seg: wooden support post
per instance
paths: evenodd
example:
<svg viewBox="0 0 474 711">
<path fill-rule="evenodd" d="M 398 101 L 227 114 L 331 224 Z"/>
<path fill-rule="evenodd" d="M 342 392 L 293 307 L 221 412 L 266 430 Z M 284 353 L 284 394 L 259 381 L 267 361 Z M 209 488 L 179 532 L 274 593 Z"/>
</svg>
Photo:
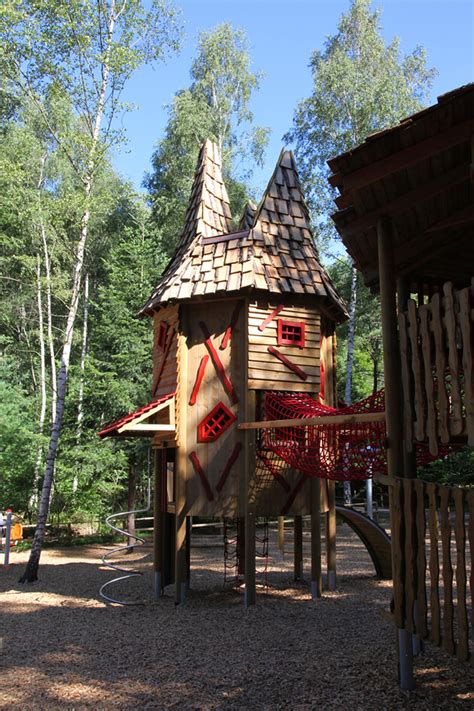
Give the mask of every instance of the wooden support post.
<svg viewBox="0 0 474 711">
<path fill-rule="evenodd" d="M 384 362 L 387 451 L 387 471 L 390 478 L 404 476 L 402 439 L 403 435 L 400 358 L 400 350 L 397 325 L 396 286 L 393 250 L 394 227 L 388 216 L 379 219 L 377 226 L 379 277 L 382 318 L 382 333 Z M 395 607 L 395 619 L 399 619 L 397 640 L 399 663 L 399 683 L 403 689 L 413 689 L 413 663 L 411 635 L 405 629 L 404 611 L 400 607 L 399 601 L 403 599 L 402 582 L 396 572 L 403 569 L 404 561 L 400 559 L 401 546 L 393 544 L 400 543 L 399 536 L 395 530 L 392 539 L 392 552 L 393 580 Z M 390 509 L 391 521 L 394 521 L 393 487 L 390 487 Z"/>
<path fill-rule="evenodd" d="M 186 523 L 186 473 L 187 469 L 186 442 L 187 409 L 185 405 L 187 401 L 187 371 L 188 353 L 186 339 L 187 330 L 184 313 L 184 309 L 180 308 L 180 315 L 181 326 L 178 336 L 178 395 L 177 399 L 178 409 L 177 427 L 178 447 L 176 452 L 175 473 L 175 522 L 176 526 L 175 553 L 175 604 L 179 604 L 185 600 L 187 584 Z"/>
<path fill-rule="evenodd" d="M 312 599 L 315 600 L 322 596 L 321 554 L 321 520 L 320 516 L 321 502 L 321 480 L 314 477 L 311 481 L 311 589 Z"/>
<path fill-rule="evenodd" d="M 402 464 L 402 420 L 401 397 L 400 355 L 397 324 L 396 297 L 396 284 L 392 244 L 394 239 L 392 221 L 387 217 L 379 219 L 377 226 L 379 274 L 381 309 L 382 313 L 382 329 L 384 364 L 385 388 L 386 427 L 387 437 L 387 460 L 388 476 L 395 477 L 403 475 Z"/>
<path fill-rule="evenodd" d="M 285 520 L 284 516 L 278 516 L 278 549 L 282 560 L 284 557 L 285 535 Z"/>
<path fill-rule="evenodd" d="M 244 576 L 245 576 L 245 517 L 239 516 L 237 522 L 237 545 L 238 567 L 238 574 Z"/>
<path fill-rule="evenodd" d="M 255 576 L 256 564 L 255 558 L 256 550 L 255 530 L 256 526 L 256 432 L 251 430 L 246 430 L 244 435 L 245 469 L 245 474 L 244 478 L 245 486 L 245 588 L 244 602 L 246 607 L 255 604 L 256 598 Z M 246 421 L 255 416 L 255 409 L 256 395 L 255 391 L 246 390 L 245 411 Z"/>
<path fill-rule="evenodd" d="M 153 527 L 154 569 L 154 585 L 155 597 L 160 597 L 163 593 L 164 582 L 163 573 L 163 561 L 164 547 L 163 545 L 164 517 L 162 509 L 162 489 L 164 477 L 163 472 L 164 468 L 162 464 L 162 460 L 166 455 L 166 450 L 154 449 L 154 486 L 153 509 L 154 522 Z"/>
<path fill-rule="evenodd" d="M 187 515 L 186 520 L 186 585 L 188 590 L 190 589 L 191 571 L 191 545 L 192 523 L 192 517 Z"/>
<path fill-rule="evenodd" d="M 326 549 L 327 571 L 327 589 L 333 592 L 336 588 L 336 505 L 335 482 L 328 480 L 327 483 L 328 509 L 326 516 Z"/>
<path fill-rule="evenodd" d="M 302 579 L 303 575 L 303 537 L 302 516 L 294 516 L 294 580 Z"/>
<path fill-rule="evenodd" d="M 401 277 L 396 281 L 397 295 L 397 300 L 398 312 L 405 312 L 408 307 L 408 302 L 410 298 L 409 281 L 408 277 Z M 409 478 L 416 478 L 416 452 L 414 446 L 411 452 L 407 451 L 406 443 L 404 438 L 403 445 L 403 471 L 405 476 Z M 407 413 L 402 413 L 405 418 Z"/>
</svg>

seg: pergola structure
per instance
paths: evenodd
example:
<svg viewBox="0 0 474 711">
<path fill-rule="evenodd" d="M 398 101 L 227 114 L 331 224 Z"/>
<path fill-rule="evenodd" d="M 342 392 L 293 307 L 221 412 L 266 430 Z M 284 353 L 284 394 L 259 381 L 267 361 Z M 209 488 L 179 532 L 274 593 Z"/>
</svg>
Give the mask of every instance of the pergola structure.
<svg viewBox="0 0 474 711">
<path fill-rule="evenodd" d="M 415 478 L 414 442 L 426 442 L 434 455 L 441 445 L 474 444 L 474 326 L 474 83 L 441 96 L 436 104 L 405 119 L 396 127 L 370 135 L 361 145 L 329 161 L 331 185 L 339 190 L 333 220 L 343 241 L 368 287 L 380 294 L 384 353 L 388 470 L 392 504 L 395 617 L 399 632 L 401 680 L 406 689 L 411 687 L 411 634 L 428 637 L 462 660 L 470 657 L 468 613 L 474 583 L 472 576 L 470 602 L 466 584 L 466 542 L 469 538 L 471 559 L 474 546 L 474 493 L 435 485 L 431 488 Z M 455 514 L 456 556 L 456 579 L 454 583 L 450 547 L 451 523 L 450 512 Z M 437 543 L 440 534 L 443 548 L 442 562 L 438 558 Z M 426 556 L 430 564 L 430 593 L 428 597 Z M 440 597 L 437 573 L 441 571 L 444 592 Z M 425 530 L 429 531 L 431 550 L 425 549 Z M 430 511 L 428 524 L 424 515 L 427 505 Z M 457 637 L 452 619 L 457 615 Z"/>
</svg>

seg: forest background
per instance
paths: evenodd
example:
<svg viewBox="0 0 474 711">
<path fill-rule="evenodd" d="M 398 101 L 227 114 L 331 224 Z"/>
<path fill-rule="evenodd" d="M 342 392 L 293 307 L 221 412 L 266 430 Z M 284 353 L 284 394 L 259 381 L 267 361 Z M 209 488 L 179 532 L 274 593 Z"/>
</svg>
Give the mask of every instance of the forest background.
<svg viewBox="0 0 474 711">
<path fill-rule="evenodd" d="M 236 223 L 248 198 L 258 202 L 264 173 L 268 180 L 276 155 L 269 155 L 280 125 L 260 125 L 255 108 L 266 77 L 254 66 L 247 32 L 228 22 L 210 23 L 195 42 L 183 29 L 187 8 L 155 3 L 71 0 L 5 2 L 1 12 L 0 177 L 1 302 L 0 307 L 0 511 L 10 506 L 30 521 L 36 518 L 48 475 L 47 507 L 55 520 L 97 520 L 124 504 L 129 474 L 146 472 L 147 442 L 98 441 L 96 432 L 107 422 L 149 401 L 151 369 L 151 328 L 148 320 L 133 317 L 153 289 L 178 239 L 200 144 L 208 137 L 218 142 L 222 149 L 225 177 Z M 340 15 L 298 70 L 311 76 L 305 97 L 291 106 L 291 116 L 283 130 L 285 143 L 294 149 L 322 260 L 349 306 L 351 320 L 338 330 L 339 395 L 348 403 L 383 387 L 378 300 L 367 292 L 341 246 L 329 219 L 332 197 L 326 179 L 326 159 L 362 141 L 371 131 L 387 127 L 432 101 L 437 78 L 423 47 L 402 48 L 399 41 L 382 30 L 382 14 L 367 0 L 337 3 Z M 173 81 L 168 68 L 179 50 L 189 57 L 188 81 L 177 85 L 157 124 L 162 126 L 141 186 L 121 176 L 128 161 L 124 134 L 136 79 L 130 78 L 140 65 L 168 59 L 168 66 L 158 65 L 152 81 Z M 272 113 L 285 115 L 288 104 L 284 82 L 272 95 Z M 274 54 L 291 54 L 296 39 L 282 33 L 273 42 Z M 113 12 L 122 35 L 107 56 L 107 34 Z M 303 23 L 305 3 L 296 2 L 290 23 L 300 14 Z M 469 81 L 472 66 L 466 66 L 456 86 Z M 102 106 L 100 99 L 105 72 L 110 74 Z M 469 3 L 452 2 L 462 12 L 473 12 Z M 35 41 L 44 53 L 28 54 Z"/>
</svg>

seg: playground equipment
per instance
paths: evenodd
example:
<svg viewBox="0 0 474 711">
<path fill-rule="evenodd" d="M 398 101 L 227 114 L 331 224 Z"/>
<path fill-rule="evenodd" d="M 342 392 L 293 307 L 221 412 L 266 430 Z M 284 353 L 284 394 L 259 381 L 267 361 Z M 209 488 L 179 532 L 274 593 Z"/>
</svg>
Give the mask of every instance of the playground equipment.
<svg viewBox="0 0 474 711">
<path fill-rule="evenodd" d="M 346 309 L 320 262 L 311 233 L 311 224 L 292 153 L 282 151 L 258 209 L 248 205 L 237 228 L 232 224 L 229 201 L 222 175 L 218 146 L 207 140 L 201 149 L 183 230 L 174 256 L 140 314 L 154 319 L 152 402 L 100 431 L 99 436 L 148 436 L 155 451 L 154 562 L 156 577 L 163 586 L 174 581 L 176 604 L 184 600 L 189 576 L 189 518 L 195 516 L 240 519 L 242 568 L 245 572 L 245 605 L 255 604 L 256 560 L 266 544 L 257 531 L 257 521 L 266 517 L 291 516 L 299 528 L 301 516 L 311 516 L 312 591 L 315 599 L 322 594 L 320 515 L 328 513 L 330 534 L 326 537 L 331 586 L 335 581 L 335 532 L 334 483 L 300 477 L 290 466 L 277 478 L 268 470 L 266 453 L 256 449 L 254 432 L 239 430 L 238 423 L 257 420 L 264 405 L 265 391 L 276 389 L 319 397 L 330 406 L 335 404 L 335 326 L 347 317 Z M 302 542 L 299 536 L 294 558 L 301 558 Z"/>
<path fill-rule="evenodd" d="M 10 548 L 23 539 L 23 530 L 22 526 L 19 522 L 13 523 L 13 513 L 12 509 L 7 509 L 4 515 L 0 511 L 0 553 L 3 548 L 3 563 L 5 566 L 9 565 Z"/>
<path fill-rule="evenodd" d="M 127 568 L 110 561 L 113 556 L 119 554 L 123 554 L 133 550 L 137 544 L 141 546 L 145 545 L 145 539 L 120 528 L 111 522 L 120 518 L 125 517 L 131 514 L 137 514 L 144 513 L 150 510 L 151 502 L 151 477 L 148 475 L 147 492 L 147 503 L 144 508 L 120 512 L 107 517 L 105 521 L 111 530 L 126 537 L 129 542 L 125 545 L 116 547 L 103 555 L 102 560 L 103 565 L 109 569 L 123 574 L 108 581 L 102 585 L 98 593 L 105 601 L 121 605 L 134 605 L 143 604 L 144 601 L 132 601 L 120 600 L 109 595 L 104 592 L 110 586 L 120 581 L 142 576 L 144 574 L 140 571 L 129 567 Z M 149 556 L 147 554 L 134 561 L 135 564 L 144 560 Z"/>
</svg>

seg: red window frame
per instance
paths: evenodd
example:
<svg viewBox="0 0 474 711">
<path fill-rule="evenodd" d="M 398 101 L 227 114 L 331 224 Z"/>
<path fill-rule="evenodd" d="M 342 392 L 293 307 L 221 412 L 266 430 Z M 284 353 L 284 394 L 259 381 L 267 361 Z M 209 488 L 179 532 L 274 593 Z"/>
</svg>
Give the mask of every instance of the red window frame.
<svg viewBox="0 0 474 711">
<path fill-rule="evenodd" d="M 214 442 L 223 434 L 237 418 L 233 412 L 223 403 L 219 402 L 198 425 L 197 441 L 201 443 L 206 442 Z"/>
<path fill-rule="evenodd" d="M 282 319 L 278 319 L 278 329 L 277 331 L 278 345 L 282 345 L 303 348 L 305 347 L 305 323 L 303 322 L 290 321 Z"/>
<path fill-rule="evenodd" d="M 164 350 L 166 345 L 168 326 L 167 322 L 161 321 L 159 325 L 157 344 L 160 349 Z"/>
</svg>

